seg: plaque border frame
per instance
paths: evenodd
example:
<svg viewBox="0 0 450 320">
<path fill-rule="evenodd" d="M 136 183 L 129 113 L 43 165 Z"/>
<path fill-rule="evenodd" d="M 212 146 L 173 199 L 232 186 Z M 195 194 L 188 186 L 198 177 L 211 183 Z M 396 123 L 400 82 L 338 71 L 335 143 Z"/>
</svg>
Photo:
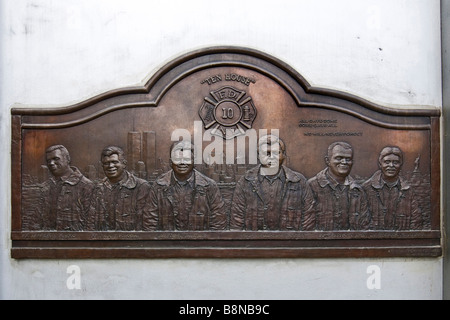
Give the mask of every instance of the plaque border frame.
<svg viewBox="0 0 450 320">
<path fill-rule="evenodd" d="M 17 259 L 35 258 L 48 259 L 63 259 L 84 258 L 88 259 L 125 258 L 351 258 L 396 257 L 442 257 L 441 207 L 440 121 L 441 113 L 440 109 L 395 109 L 382 106 L 348 93 L 311 86 L 302 75 L 281 60 L 260 51 L 239 47 L 212 47 L 191 52 L 171 61 L 154 74 L 144 85 L 112 90 L 73 105 L 59 108 L 29 108 L 15 107 L 11 108 L 12 133 L 11 150 L 12 168 L 12 182 L 11 257 Z M 46 130 L 66 128 L 88 122 L 111 112 L 128 108 L 157 107 L 163 96 L 179 81 L 200 70 L 225 66 L 247 68 L 263 74 L 280 84 L 292 97 L 299 106 L 319 107 L 346 113 L 383 128 L 406 130 L 428 130 L 430 134 L 431 162 L 431 231 L 369 231 L 265 232 L 234 231 L 212 232 L 142 232 L 89 232 L 21 231 L 22 143 L 22 132 L 27 129 Z M 60 122 L 53 122 L 53 118 L 60 118 Z"/>
</svg>

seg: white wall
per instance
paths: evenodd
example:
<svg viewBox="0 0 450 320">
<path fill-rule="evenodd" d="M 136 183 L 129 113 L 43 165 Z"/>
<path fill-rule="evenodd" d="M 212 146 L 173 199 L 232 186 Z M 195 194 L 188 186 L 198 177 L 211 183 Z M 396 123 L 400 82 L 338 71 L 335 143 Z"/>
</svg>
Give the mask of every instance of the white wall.
<svg viewBox="0 0 450 320">
<path fill-rule="evenodd" d="M 442 299 L 442 259 L 347 259 L 193 260 L 11 260 L 10 255 L 10 179 L 10 109 L 12 105 L 58 106 L 69 105 L 109 90 L 143 83 L 165 63 L 186 52 L 214 45 L 233 45 L 254 48 L 278 57 L 296 69 L 313 85 L 346 91 L 386 106 L 441 108 L 440 9 L 438 0 L 230 0 L 224 1 L 190 0 L 142 1 L 96 0 L 3 0 L 0 4 L 1 41 L 0 54 L 0 150 L 5 156 L 0 159 L 0 298 L 7 299 L 119 299 L 215 299 Z M 77 264 L 81 268 L 82 290 L 68 290 L 66 268 Z M 381 290 L 367 289 L 367 267 L 377 264 L 381 271 Z"/>
</svg>

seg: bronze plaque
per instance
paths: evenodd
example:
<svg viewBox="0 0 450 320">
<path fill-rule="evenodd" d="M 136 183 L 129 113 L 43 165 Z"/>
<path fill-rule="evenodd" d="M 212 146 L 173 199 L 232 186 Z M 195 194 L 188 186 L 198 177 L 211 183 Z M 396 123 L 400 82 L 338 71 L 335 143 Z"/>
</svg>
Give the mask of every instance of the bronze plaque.
<svg viewBox="0 0 450 320">
<path fill-rule="evenodd" d="M 72 106 L 54 109 L 12 108 L 12 258 L 132 258 L 237 257 L 241 258 L 276 257 L 388 257 L 438 256 L 442 255 L 440 211 L 440 112 L 436 110 L 402 110 L 386 108 L 345 93 L 311 87 L 301 75 L 283 62 L 261 52 L 241 48 L 221 47 L 197 51 L 181 57 L 165 66 L 143 86 L 114 90 Z"/>
</svg>

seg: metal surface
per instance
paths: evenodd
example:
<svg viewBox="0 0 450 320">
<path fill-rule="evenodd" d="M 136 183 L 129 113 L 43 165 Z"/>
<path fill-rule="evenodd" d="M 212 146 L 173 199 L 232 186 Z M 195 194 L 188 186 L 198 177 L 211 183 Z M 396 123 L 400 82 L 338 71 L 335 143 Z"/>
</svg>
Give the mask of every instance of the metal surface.
<svg viewBox="0 0 450 320">
<path fill-rule="evenodd" d="M 164 67 L 143 87 L 114 90 L 73 106 L 56 109 L 13 108 L 12 113 L 12 175 L 13 205 L 12 224 L 12 258 L 75 258 L 254 257 L 332 257 L 441 256 L 439 122 L 440 112 L 436 110 L 397 110 L 383 107 L 348 94 L 312 87 L 294 70 L 282 62 L 261 52 L 240 48 L 221 47 L 196 51 L 179 58 Z M 189 144 L 173 144 L 173 141 L 189 140 Z"/>
</svg>

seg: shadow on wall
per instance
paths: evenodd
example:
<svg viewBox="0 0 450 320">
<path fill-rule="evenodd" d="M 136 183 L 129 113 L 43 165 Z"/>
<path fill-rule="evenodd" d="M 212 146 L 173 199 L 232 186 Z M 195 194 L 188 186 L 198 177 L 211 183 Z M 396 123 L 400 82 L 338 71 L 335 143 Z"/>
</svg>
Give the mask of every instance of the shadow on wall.
<svg viewBox="0 0 450 320">
<path fill-rule="evenodd" d="M 5 28 L 6 20 L 4 14 L 5 10 L 4 9 L 5 3 L 0 1 L 0 106 L 5 106 L 3 91 L 4 91 L 3 86 L 6 82 L 4 78 L 4 65 L 5 67 L 4 58 L 4 47 L 5 39 L 3 38 L 5 34 Z M 8 256 L 7 248 L 2 245 L 0 248 L 0 270 L 3 271 L 5 270 L 4 261 Z M 0 300 L 4 299 L 6 295 L 4 292 L 6 285 L 5 272 L 0 272 L 0 283 L 3 283 L 0 287 Z M 2 140 L 8 138 L 9 141 L 10 139 L 7 133 L 11 128 L 2 124 L 0 127 L 0 136 Z M 8 233 L 0 232 L 1 239 L 0 243 L 9 243 Z M 2 227 L 0 230 L 6 230 L 10 229 L 6 225 L 6 216 L 0 215 L 0 217 L 2 220 Z M 0 115 L 0 120 L 3 119 Z"/>
</svg>

